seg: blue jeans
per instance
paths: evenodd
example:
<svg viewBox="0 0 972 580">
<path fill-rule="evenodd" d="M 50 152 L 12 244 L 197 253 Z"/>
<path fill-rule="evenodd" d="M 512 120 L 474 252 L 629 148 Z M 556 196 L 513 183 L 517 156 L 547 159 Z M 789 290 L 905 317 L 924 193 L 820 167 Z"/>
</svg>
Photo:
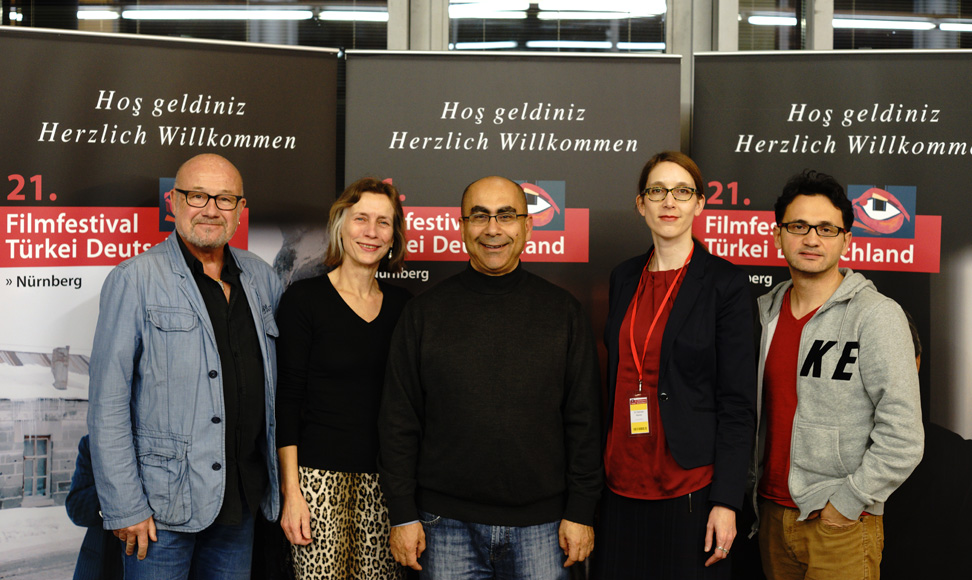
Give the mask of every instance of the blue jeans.
<svg viewBox="0 0 972 580">
<path fill-rule="evenodd" d="M 558 534 L 560 521 L 525 527 L 497 526 L 470 523 L 419 512 L 426 538 L 426 548 L 419 560 L 422 570 L 419 577 L 423 580 L 473 580 L 486 579 L 509 580 L 567 580 L 569 570 L 563 567 L 566 557 L 560 547 Z"/>
<path fill-rule="evenodd" d="M 225 525 L 213 524 L 199 533 L 184 533 L 157 529 L 158 542 L 150 542 L 145 560 L 139 561 L 135 555 L 124 557 L 124 580 L 249 580 L 252 555 L 254 522 L 252 514 L 244 507 L 243 520 L 240 525 Z"/>
</svg>

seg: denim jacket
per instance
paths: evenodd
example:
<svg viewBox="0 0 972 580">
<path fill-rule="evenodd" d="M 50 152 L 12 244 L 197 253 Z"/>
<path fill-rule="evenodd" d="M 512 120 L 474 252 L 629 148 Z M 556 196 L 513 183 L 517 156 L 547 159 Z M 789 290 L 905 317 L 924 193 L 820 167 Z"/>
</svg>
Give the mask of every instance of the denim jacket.
<svg viewBox="0 0 972 580">
<path fill-rule="evenodd" d="M 221 508 L 225 486 L 225 459 L 224 407 L 220 360 L 209 314 L 173 233 L 166 241 L 115 267 L 106 278 L 100 297 L 100 310 L 90 362 L 88 423 L 95 480 L 106 529 L 120 529 L 154 517 L 157 528 L 183 532 L 198 532 L 211 525 Z M 266 518 L 276 520 L 280 507 L 278 470 L 275 439 L 276 336 L 275 312 L 283 287 L 270 266 L 250 252 L 232 249 L 231 253 L 242 272 L 240 279 L 255 321 L 265 369 L 266 438 L 264 451 L 270 486 L 260 505 Z"/>
</svg>

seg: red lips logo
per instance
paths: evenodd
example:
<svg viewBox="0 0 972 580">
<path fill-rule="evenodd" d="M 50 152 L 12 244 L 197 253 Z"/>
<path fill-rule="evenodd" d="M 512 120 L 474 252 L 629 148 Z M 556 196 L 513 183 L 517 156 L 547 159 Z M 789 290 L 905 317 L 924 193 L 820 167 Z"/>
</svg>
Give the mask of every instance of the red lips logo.
<svg viewBox="0 0 972 580">
<path fill-rule="evenodd" d="M 883 235 L 895 233 L 902 227 L 906 220 L 911 222 L 911 217 L 905 208 L 894 195 L 883 189 L 873 186 L 851 202 L 855 218 L 853 226 L 874 234 Z"/>
<path fill-rule="evenodd" d="M 521 185 L 527 197 L 528 203 L 527 211 L 533 218 L 533 223 L 534 227 L 542 227 L 550 223 L 556 214 L 560 213 L 561 211 L 552 198 L 544 189 L 534 184 L 526 183 L 522 183 Z"/>
<path fill-rule="evenodd" d="M 164 221 L 169 222 L 174 222 L 174 214 L 172 208 L 172 202 L 171 195 L 173 190 L 168 190 L 170 191 L 165 192 L 163 196 L 165 204 L 165 214 Z"/>
</svg>

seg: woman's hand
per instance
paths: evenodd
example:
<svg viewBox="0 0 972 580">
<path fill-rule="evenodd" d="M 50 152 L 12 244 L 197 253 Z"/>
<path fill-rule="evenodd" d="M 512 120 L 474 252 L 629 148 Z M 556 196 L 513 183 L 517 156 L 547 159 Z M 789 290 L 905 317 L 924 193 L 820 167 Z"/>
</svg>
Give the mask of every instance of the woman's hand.
<svg viewBox="0 0 972 580">
<path fill-rule="evenodd" d="M 306 502 L 302 494 L 298 491 L 296 492 L 284 493 L 284 497 L 281 516 L 281 526 L 288 541 L 295 545 L 308 545 L 312 542 L 310 527 L 310 513 Z"/>
<path fill-rule="evenodd" d="M 711 509 L 707 524 L 704 552 L 712 551 L 712 554 L 705 563 L 706 568 L 728 557 L 736 532 L 735 520 L 737 516 L 732 509 L 717 505 Z"/>
</svg>

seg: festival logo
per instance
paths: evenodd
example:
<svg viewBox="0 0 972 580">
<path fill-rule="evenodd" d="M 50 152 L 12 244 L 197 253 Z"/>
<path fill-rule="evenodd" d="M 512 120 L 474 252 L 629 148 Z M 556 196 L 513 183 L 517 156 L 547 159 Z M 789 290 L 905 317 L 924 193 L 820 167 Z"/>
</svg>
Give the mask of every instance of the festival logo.
<svg viewBox="0 0 972 580">
<path fill-rule="evenodd" d="M 172 232 L 175 228 L 175 219 L 172 210 L 170 195 L 175 185 L 175 178 L 165 178 L 159 178 L 159 232 Z"/>
<path fill-rule="evenodd" d="M 915 239 L 916 196 L 917 188 L 913 186 L 886 186 L 882 188 L 870 185 L 848 185 L 848 196 L 851 200 L 854 213 L 853 235 L 859 237 L 869 237 Z"/>
<path fill-rule="evenodd" d="M 520 182 L 526 196 L 528 204 L 528 212 L 533 218 L 533 230 L 542 230 L 563 231 L 565 217 L 562 210 L 565 206 L 566 191 L 566 184 L 562 181 L 537 181 L 536 183 Z"/>
</svg>

